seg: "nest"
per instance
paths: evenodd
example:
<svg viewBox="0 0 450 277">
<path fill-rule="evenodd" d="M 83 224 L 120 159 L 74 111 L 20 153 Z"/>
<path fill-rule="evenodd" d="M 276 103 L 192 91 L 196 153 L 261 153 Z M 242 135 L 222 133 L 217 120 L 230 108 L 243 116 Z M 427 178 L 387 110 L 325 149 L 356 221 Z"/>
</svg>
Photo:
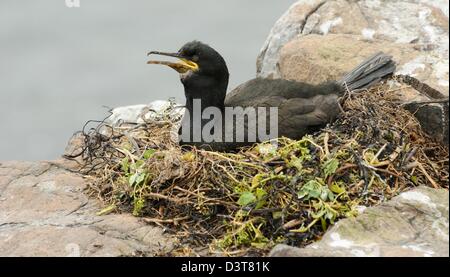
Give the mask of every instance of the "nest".
<svg viewBox="0 0 450 277">
<path fill-rule="evenodd" d="M 298 140 L 279 138 L 277 149 L 269 142 L 257 144 L 250 148 L 246 148 L 237 153 L 222 153 L 192 148 L 181 148 L 174 139 L 174 119 L 161 115 L 156 119 L 140 124 L 123 124 L 115 127 L 103 122 L 96 127 L 81 133 L 84 141 L 81 153 L 73 156 L 82 160 L 82 172 L 86 174 L 90 184 L 89 192 L 104 202 L 106 208 L 98 213 L 129 212 L 149 223 L 159 225 L 178 238 L 180 243 L 177 250 L 161 255 L 265 255 L 277 242 L 295 246 L 304 246 L 319 239 L 330 226 L 340 219 L 356 216 L 360 208 L 377 205 L 388 200 L 402 192 L 421 185 L 448 189 L 449 182 L 448 167 L 448 149 L 435 142 L 422 132 L 419 123 L 411 113 L 403 109 L 395 97 L 395 90 L 385 85 L 381 85 L 360 93 L 348 93 L 341 99 L 342 113 L 336 121 L 317 133 Z"/>
</svg>

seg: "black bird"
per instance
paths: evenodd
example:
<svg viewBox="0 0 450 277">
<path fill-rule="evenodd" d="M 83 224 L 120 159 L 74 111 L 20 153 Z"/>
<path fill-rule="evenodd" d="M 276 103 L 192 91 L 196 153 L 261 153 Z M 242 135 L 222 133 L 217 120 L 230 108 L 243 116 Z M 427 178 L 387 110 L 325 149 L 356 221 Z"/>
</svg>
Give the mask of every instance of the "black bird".
<svg viewBox="0 0 450 277">
<path fill-rule="evenodd" d="M 227 94 L 229 74 L 225 60 L 218 52 L 211 47 L 198 41 L 186 43 L 177 53 L 167 53 L 155 51 L 149 52 L 148 55 L 160 55 L 178 58 L 179 62 L 157 61 L 148 61 L 147 64 L 160 64 L 169 66 L 180 73 L 180 78 L 185 90 L 186 104 L 186 111 L 192 115 L 196 98 L 201 100 L 201 112 L 210 107 L 215 107 L 223 111 L 228 107 L 278 107 L 278 136 L 299 139 L 304 135 L 318 130 L 334 120 L 340 114 L 339 99 L 346 90 L 359 90 L 368 88 L 395 71 L 395 64 L 390 57 L 380 52 L 366 60 L 340 80 L 314 85 L 290 80 L 257 78 L 246 82 Z M 181 144 L 188 144 L 220 151 L 232 151 L 238 147 L 251 144 L 255 142 L 248 140 L 247 134 L 244 142 L 224 142 L 225 124 L 237 124 L 223 119 L 219 125 L 223 130 L 221 138 L 210 141 L 202 138 L 196 142 L 189 140 L 181 140 Z M 199 131 L 193 128 L 193 120 L 191 115 L 187 123 L 190 129 L 189 135 Z M 201 127 L 205 126 L 211 120 L 201 119 Z M 186 124 L 181 127 L 186 129 Z M 247 120 L 244 127 L 247 128 Z"/>
</svg>

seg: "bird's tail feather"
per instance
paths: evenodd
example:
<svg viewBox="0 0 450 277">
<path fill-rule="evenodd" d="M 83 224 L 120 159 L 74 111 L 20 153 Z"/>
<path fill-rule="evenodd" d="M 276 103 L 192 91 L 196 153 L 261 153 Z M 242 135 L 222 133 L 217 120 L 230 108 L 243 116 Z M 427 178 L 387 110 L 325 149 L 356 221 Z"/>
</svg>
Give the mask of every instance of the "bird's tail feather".
<svg viewBox="0 0 450 277">
<path fill-rule="evenodd" d="M 378 52 L 378 53 L 370 57 L 364 61 L 354 69 L 343 77 L 340 81 L 342 85 L 347 87 L 349 90 L 353 91 L 354 90 L 365 89 L 379 82 L 383 78 L 392 74 L 393 74 L 396 68 L 395 62 L 392 60 L 392 56 L 387 55 L 382 52 Z"/>
</svg>

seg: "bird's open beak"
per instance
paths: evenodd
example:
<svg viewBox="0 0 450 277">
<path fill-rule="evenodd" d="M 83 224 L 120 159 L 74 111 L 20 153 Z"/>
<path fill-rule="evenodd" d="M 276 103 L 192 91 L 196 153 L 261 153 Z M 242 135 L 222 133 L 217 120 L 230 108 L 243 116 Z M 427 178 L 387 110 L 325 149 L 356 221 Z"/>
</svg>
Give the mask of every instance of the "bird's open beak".
<svg viewBox="0 0 450 277">
<path fill-rule="evenodd" d="M 196 63 L 181 56 L 180 54 L 176 53 L 167 53 L 155 51 L 152 51 L 147 54 L 147 56 L 154 55 L 159 55 L 173 57 L 177 58 L 181 61 L 177 62 L 159 61 L 155 61 L 151 60 L 146 63 L 149 64 L 159 64 L 168 66 L 180 73 L 185 73 L 189 71 L 194 71 L 194 72 L 199 70 L 199 65 Z"/>
</svg>

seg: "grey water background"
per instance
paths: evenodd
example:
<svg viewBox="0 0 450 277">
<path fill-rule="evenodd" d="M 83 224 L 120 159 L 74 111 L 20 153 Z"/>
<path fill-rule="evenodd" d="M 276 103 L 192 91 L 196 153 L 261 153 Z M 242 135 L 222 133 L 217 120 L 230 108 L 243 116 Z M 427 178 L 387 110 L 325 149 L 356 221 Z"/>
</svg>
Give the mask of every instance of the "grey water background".
<svg viewBox="0 0 450 277">
<path fill-rule="evenodd" d="M 257 54 L 275 22 L 295 0 L 257 0 L 253 1 L 233 0 L 131 0 L 81 0 L 80 8 L 68 8 L 63 0 L 0 0 L 0 160 L 31 160 L 54 159 L 61 155 L 69 138 L 89 119 L 101 119 L 107 115 L 107 107 L 111 107 L 147 103 L 157 99 L 165 100 L 174 96 L 180 103 L 183 99 L 183 89 L 175 72 L 168 68 L 146 65 L 148 50 L 177 51 L 185 42 L 196 39 L 206 42 L 218 50 L 226 59 L 231 73 L 229 89 L 255 76 Z"/>
</svg>

